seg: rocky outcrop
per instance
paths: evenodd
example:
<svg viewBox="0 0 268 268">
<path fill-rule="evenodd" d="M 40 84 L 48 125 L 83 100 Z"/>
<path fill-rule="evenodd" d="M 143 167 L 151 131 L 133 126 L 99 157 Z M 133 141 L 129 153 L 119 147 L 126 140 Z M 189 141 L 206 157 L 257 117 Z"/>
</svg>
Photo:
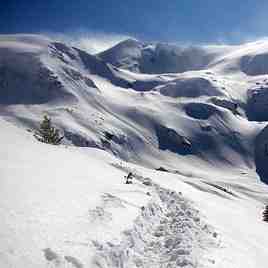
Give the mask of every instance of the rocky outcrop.
<svg viewBox="0 0 268 268">
<path fill-rule="evenodd" d="M 251 89 L 249 89 L 247 95 L 248 95 L 247 106 L 247 113 L 249 120 L 256 121 L 268 121 L 268 86 L 262 86 L 258 87 L 255 87 Z"/>
<path fill-rule="evenodd" d="M 248 75 L 252 75 L 252 76 L 268 74 L 268 53 L 264 53 L 262 54 L 258 54 L 250 56 L 249 55 L 242 57 L 240 62 L 241 70 Z"/>
<path fill-rule="evenodd" d="M 266 126 L 260 133 L 256 138 L 255 143 L 255 160 L 256 170 L 260 177 L 263 182 L 268 183 L 268 164 L 267 166 L 268 160 L 268 126 Z"/>
</svg>

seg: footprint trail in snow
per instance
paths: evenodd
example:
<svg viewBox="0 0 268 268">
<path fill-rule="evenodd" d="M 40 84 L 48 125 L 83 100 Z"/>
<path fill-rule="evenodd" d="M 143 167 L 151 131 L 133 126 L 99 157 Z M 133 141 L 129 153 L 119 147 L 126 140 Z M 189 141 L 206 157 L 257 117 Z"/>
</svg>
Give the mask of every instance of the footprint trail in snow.
<svg viewBox="0 0 268 268">
<path fill-rule="evenodd" d="M 136 219 L 132 229 L 125 231 L 122 236 L 120 243 L 116 244 L 110 242 L 103 244 L 96 242 L 95 243 L 97 253 L 94 259 L 93 267 L 104 268 L 110 267 L 121 268 L 141 267 L 146 268 L 164 268 L 183 267 L 187 268 L 200 267 L 213 267 L 214 263 L 213 259 L 209 257 L 209 250 L 217 247 L 218 239 L 218 235 L 210 226 L 203 222 L 199 215 L 199 211 L 194 208 L 190 201 L 186 200 L 181 193 L 177 193 L 160 187 L 154 183 L 151 188 L 151 200 L 146 207 L 142 207 L 140 215 Z"/>
</svg>

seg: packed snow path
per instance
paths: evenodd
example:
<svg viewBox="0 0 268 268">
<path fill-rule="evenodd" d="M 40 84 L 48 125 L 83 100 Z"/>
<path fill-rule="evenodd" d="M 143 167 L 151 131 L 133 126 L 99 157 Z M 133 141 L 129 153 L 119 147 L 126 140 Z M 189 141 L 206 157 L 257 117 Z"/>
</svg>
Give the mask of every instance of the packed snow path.
<svg viewBox="0 0 268 268">
<path fill-rule="evenodd" d="M 218 237 L 217 233 L 200 219 L 199 211 L 194 208 L 190 202 L 184 198 L 182 194 L 162 188 L 157 185 L 153 184 L 148 193 L 152 196 L 151 200 L 146 207 L 141 207 L 141 212 L 135 221 L 132 229 L 124 232 L 120 243 L 116 244 L 110 242 L 103 244 L 95 242 L 97 253 L 92 267 L 100 268 L 115 267 L 121 268 L 140 267 L 146 268 L 183 267 L 209 267 L 215 263 L 213 259 L 209 257 L 209 250 L 217 245 L 218 241 Z"/>
</svg>

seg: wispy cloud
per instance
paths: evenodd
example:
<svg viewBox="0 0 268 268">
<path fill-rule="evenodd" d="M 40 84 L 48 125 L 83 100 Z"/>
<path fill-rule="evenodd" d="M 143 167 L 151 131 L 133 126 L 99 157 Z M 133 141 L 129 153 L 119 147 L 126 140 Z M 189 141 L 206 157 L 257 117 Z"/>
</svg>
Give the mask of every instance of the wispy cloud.
<svg viewBox="0 0 268 268">
<path fill-rule="evenodd" d="M 78 32 L 68 33 L 47 33 L 45 34 L 51 37 L 51 38 L 68 44 L 69 45 L 77 47 L 86 51 L 92 54 L 98 53 L 107 49 L 126 39 L 130 38 L 130 36 L 126 35 L 122 35 L 114 33 L 86 32 L 88 31 L 76 31 Z"/>
</svg>

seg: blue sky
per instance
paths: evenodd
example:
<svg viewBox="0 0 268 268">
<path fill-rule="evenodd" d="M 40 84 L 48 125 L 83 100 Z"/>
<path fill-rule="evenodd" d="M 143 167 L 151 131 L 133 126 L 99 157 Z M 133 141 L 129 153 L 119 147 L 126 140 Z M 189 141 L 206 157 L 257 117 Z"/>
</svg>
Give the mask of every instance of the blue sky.
<svg viewBox="0 0 268 268">
<path fill-rule="evenodd" d="M 268 0 L 223 0 L 138 0 L 77 0 L 73 1 L 63 0 L 7 0 L 2 2 L 0 10 L 0 33 L 37 33 L 52 32 L 70 34 L 77 32 L 102 33 L 109 33 L 132 36 L 143 40 L 154 41 L 165 41 L 199 43 L 217 43 L 221 42 L 234 43 L 256 38 L 268 35 Z"/>
</svg>

